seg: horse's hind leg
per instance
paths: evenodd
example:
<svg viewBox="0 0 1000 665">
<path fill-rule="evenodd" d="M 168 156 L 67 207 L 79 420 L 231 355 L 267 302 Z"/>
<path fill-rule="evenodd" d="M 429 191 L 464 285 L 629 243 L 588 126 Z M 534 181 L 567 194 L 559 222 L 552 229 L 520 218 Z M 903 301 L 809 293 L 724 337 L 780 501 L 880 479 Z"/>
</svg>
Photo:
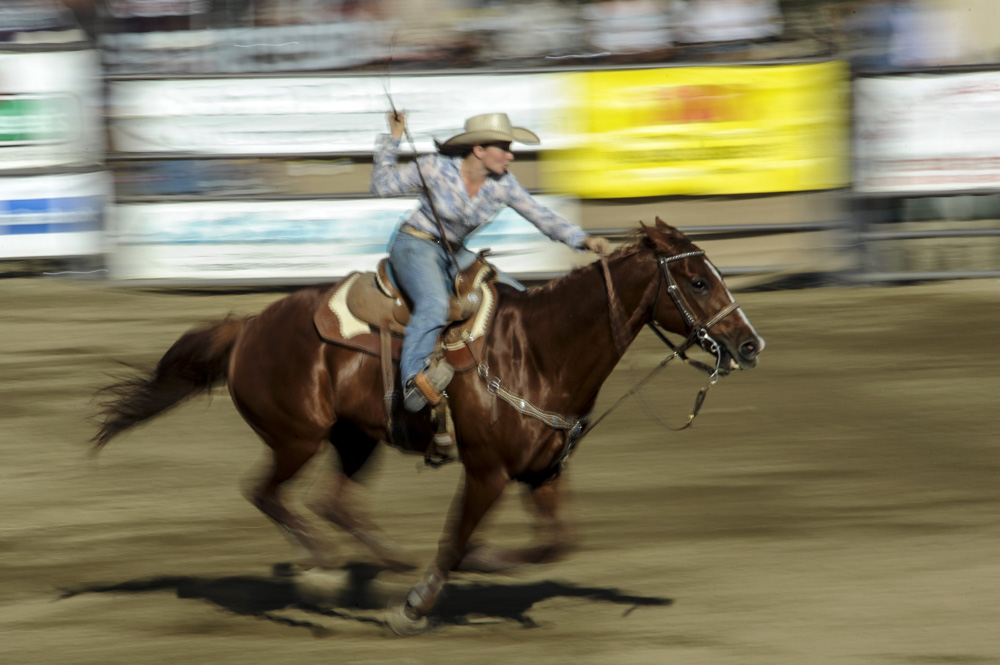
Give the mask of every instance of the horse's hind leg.
<svg viewBox="0 0 1000 665">
<path fill-rule="evenodd" d="M 416 566 L 404 549 L 387 537 L 377 525 L 370 519 L 364 506 L 364 488 L 359 480 L 362 472 L 378 444 L 378 440 L 368 436 L 351 423 L 339 420 L 331 431 L 330 440 L 337 453 L 340 464 L 334 475 L 334 485 L 328 493 L 309 502 L 309 507 L 315 512 L 350 534 L 363 544 L 392 570 L 403 571 L 413 570 Z"/>
<path fill-rule="evenodd" d="M 280 495 L 281 486 L 295 475 L 301 468 L 319 449 L 322 441 L 279 441 L 264 437 L 265 441 L 272 450 L 272 466 L 261 482 L 251 492 L 249 498 L 254 505 L 277 524 L 290 538 L 294 544 L 303 548 L 313 564 L 323 567 L 329 567 L 333 564 L 330 555 L 311 529 L 300 517 L 289 511 L 282 501 Z"/>
</svg>

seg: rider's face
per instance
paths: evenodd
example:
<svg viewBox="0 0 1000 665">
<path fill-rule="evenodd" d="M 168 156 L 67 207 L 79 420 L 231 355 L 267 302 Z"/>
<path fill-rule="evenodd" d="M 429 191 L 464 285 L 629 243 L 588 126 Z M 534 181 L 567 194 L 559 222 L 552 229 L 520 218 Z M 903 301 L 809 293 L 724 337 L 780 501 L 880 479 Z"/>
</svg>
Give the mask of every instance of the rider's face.
<svg viewBox="0 0 1000 665">
<path fill-rule="evenodd" d="M 497 175 L 503 175 L 507 170 L 508 165 L 513 161 L 514 156 L 510 149 L 510 142 L 499 142 L 476 146 L 480 149 L 475 152 L 486 169 L 491 173 Z"/>
</svg>

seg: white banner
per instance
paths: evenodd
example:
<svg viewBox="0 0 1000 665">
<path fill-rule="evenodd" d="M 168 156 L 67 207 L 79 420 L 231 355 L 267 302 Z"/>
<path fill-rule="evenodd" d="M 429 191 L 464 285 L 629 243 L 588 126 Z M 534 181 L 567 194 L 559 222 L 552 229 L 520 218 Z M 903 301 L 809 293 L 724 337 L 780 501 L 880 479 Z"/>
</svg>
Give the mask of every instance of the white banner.
<svg viewBox="0 0 1000 665">
<path fill-rule="evenodd" d="M 111 215 L 110 241 L 114 250 L 109 259 L 110 277 L 117 280 L 185 281 L 231 283 L 247 281 L 296 282 L 322 282 L 341 277 L 350 272 L 372 270 L 387 253 L 390 239 L 402 216 L 416 205 L 413 199 L 360 199 L 356 200 L 271 202 L 259 201 L 128 204 L 115 205 Z M 515 276 L 564 273 L 590 257 L 550 240 L 512 210 L 506 209 L 491 223 L 472 236 L 467 245 L 472 250 L 491 248 L 490 259 L 501 269 Z M 573 221 L 578 217 L 575 201 L 542 195 L 538 201 Z"/>
<path fill-rule="evenodd" d="M 0 178 L 0 259 L 89 256 L 103 253 L 104 236 L 102 230 L 104 211 L 111 197 L 111 183 L 107 173 L 97 173 L 52 175 L 18 178 Z"/>
<path fill-rule="evenodd" d="M 919 75 L 858 78 L 855 83 L 855 124 L 856 190 L 864 192 L 880 193 L 935 192 L 1000 188 L 1000 72 Z"/>
<path fill-rule="evenodd" d="M 102 118 L 102 81 L 96 54 L 91 51 L 63 51 L 38 53 L 0 53 L 0 170 L 72 165 L 96 164 L 103 161 L 105 136 Z"/>
<path fill-rule="evenodd" d="M 555 148 L 566 139 L 563 118 L 569 99 L 559 91 L 563 78 L 557 74 L 479 76 L 407 76 L 316 78 L 112 81 L 108 113 L 113 148 L 123 152 L 140 152 L 268 155 L 272 154 L 371 153 L 377 133 L 388 131 L 385 116 L 390 107 L 387 91 L 391 92 L 396 108 L 406 113 L 408 124 L 419 152 L 434 151 L 433 139 L 443 140 L 462 131 L 465 118 L 481 113 L 496 111 L 498 101 L 515 125 L 524 126 L 540 134 L 544 148 Z M 409 151 L 409 144 L 404 140 L 401 150 Z M 535 149 L 518 144 L 517 150 Z"/>
</svg>

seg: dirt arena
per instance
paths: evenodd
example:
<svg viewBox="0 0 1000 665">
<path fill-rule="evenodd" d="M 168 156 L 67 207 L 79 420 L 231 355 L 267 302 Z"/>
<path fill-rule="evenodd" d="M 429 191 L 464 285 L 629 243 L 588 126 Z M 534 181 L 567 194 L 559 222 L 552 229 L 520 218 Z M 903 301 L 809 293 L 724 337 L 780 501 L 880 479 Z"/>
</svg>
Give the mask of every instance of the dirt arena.
<svg viewBox="0 0 1000 665">
<path fill-rule="evenodd" d="M 879 288 L 830 288 L 737 294 L 768 346 L 757 369 L 729 376 L 713 389 L 693 429 L 674 433 L 662 425 L 683 423 L 703 376 L 673 364 L 583 441 L 567 475 L 580 547 L 567 561 L 504 576 L 455 576 L 433 617 L 437 629 L 414 639 L 393 638 L 381 624 L 381 607 L 399 600 L 418 575 L 380 572 L 359 545 L 330 530 L 346 562 L 342 576 L 301 581 L 272 576 L 271 567 L 292 555 L 285 539 L 241 495 L 264 461 L 264 448 L 235 412 L 225 391 L 194 401 L 114 441 L 96 459 L 88 456 L 90 396 L 123 361 L 148 368 L 186 328 L 229 312 L 251 313 L 282 295 L 278 293 L 187 293 L 113 288 L 89 282 L 37 278 L 1 280 L 0 339 L 0 503 L 4 508 L 0 538 L 0 662 L 15 664 L 418 664 L 518 663 L 639 665 L 990 664 L 1000 662 L 1000 444 L 998 433 L 1000 281 L 990 280 Z M 423 563 L 431 560 L 461 468 L 417 471 L 417 459 L 384 448 L 368 480 L 372 513 Z M 660 342 L 644 332 L 604 388 L 597 411 L 606 408 L 664 356 Z M 512 487 L 483 530 L 489 539 L 514 544 L 532 537 L 519 487 Z M 290 490 L 298 500 L 322 489 L 330 457 L 322 455 Z"/>
</svg>

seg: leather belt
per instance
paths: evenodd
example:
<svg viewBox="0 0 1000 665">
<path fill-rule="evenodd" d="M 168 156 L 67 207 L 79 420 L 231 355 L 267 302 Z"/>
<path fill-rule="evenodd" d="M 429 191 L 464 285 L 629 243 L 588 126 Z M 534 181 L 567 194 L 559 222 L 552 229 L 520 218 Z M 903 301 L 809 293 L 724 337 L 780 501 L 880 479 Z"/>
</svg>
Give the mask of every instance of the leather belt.
<svg viewBox="0 0 1000 665">
<path fill-rule="evenodd" d="M 439 245 L 443 244 L 440 238 L 432 234 L 419 229 L 407 223 L 408 224 L 402 224 L 399 229 L 402 232 L 415 237 L 433 242 Z"/>
</svg>

